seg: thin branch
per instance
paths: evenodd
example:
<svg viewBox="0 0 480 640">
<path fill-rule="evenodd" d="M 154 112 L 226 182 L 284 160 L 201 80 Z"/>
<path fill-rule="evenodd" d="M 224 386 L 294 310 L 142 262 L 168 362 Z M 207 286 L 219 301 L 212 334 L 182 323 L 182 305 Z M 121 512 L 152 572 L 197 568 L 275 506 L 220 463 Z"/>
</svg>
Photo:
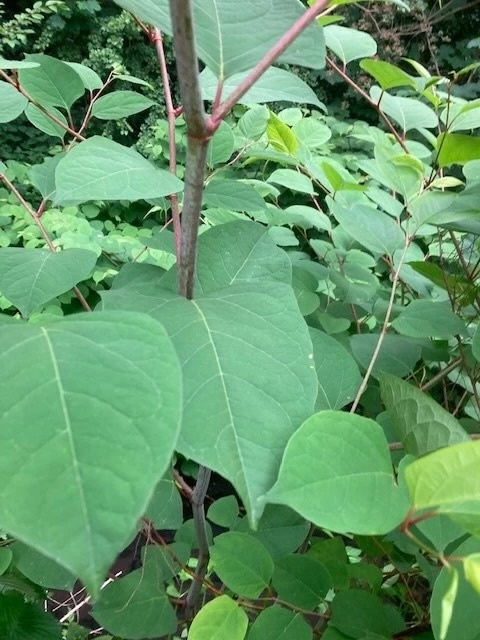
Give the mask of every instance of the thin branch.
<svg viewBox="0 0 480 640">
<path fill-rule="evenodd" d="M 463 358 L 460 356 L 454 360 L 450 363 L 424 384 L 419 387 L 421 391 L 425 392 L 434 386 L 439 382 L 445 378 L 448 374 L 462 364 Z"/>
<path fill-rule="evenodd" d="M 208 124 L 209 129 L 212 133 L 217 129 L 220 123 L 231 110 L 239 100 L 255 83 L 306 28 L 318 17 L 325 7 L 329 4 L 330 0 L 317 0 L 292 26 L 263 57 L 260 61 L 230 95 L 218 108 L 214 110 Z"/>
<path fill-rule="evenodd" d="M 173 103 L 169 76 L 167 66 L 163 42 L 163 38 L 160 29 L 156 28 L 152 37 L 156 50 L 159 62 L 164 92 L 167 112 L 169 139 L 169 164 L 170 172 L 175 176 L 177 172 L 176 149 L 175 129 L 176 113 Z M 169 198 L 171 206 L 174 233 L 175 238 L 177 262 L 180 262 L 181 242 L 181 230 L 178 194 L 171 194 Z"/>
</svg>

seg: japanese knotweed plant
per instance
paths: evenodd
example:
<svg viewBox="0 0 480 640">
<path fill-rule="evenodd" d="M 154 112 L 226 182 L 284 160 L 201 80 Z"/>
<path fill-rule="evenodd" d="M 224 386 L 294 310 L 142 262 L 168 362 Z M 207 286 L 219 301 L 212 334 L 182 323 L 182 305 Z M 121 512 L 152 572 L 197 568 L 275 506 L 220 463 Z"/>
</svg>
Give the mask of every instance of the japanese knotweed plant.
<svg viewBox="0 0 480 640">
<path fill-rule="evenodd" d="M 8 163 L 0 163 L 6 244 L 34 228 L 24 243 L 0 248 L 0 291 L 6 312 L 0 316 L 0 528 L 0 638 L 61 638 L 61 627 L 36 604 L 39 587 L 71 590 L 78 577 L 93 601 L 92 616 L 106 631 L 120 638 L 186 637 L 192 640 L 309 638 L 377 640 L 406 637 L 473 640 L 480 634 L 478 611 L 480 583 L 480 443 L 474 440 L 479 418 L 479 237 L 480 141 L 471 131 L 480 126 L 480 104 L 452 99 L 451 83 L 410 62 L 415 75 L 376 59 L 372 36 L 335 24 L 332 4 L 318 0 L 307 9 L 298 0 L 258 0 L 241 4 L 225 0 L 123 0 L 116 3 L 134 14 L 158 58 L 168 115 L 165 140 L 155 164 L 114 140 L 87 134 L 91 119 L 122 119 L 148 108 L 153 104 L 139 92 L 113 88 L 138 79 L 112 73 L 105 81 L 84 65 L 43 55 L 26 55 L 23 61 L 0 59 L 0 121 L 9 122 L 24 113 L 32 125 L 61 141 L 63 150 L 28 170 L 28 180 L 17 186 Z M 112 202 L 148 202 L 151 215 L 162 214 L 168 227 L 144 239 L 145 261 L 129 259 L 109 286 L 93 287 L 89 279 L 106 251 L 100 226 L 81 221 L 95 231 L 86 247 L 59 232 L 62 220 L 96 201 L 96 214 Z M 310 87 L 274 63 L 333 69 L 364 98 L 379 115 L 382 127 L 331 122 Z M 142 530 L 145 542 L 139 568 L 103 582 L 114 559 Z M 182 105 L 173 105 L 163 46 L 163 33 L 173 35 Z M 230 482 L 236 492 L 204 507 L 212 470 Z M 40 312 L 71 290 L 85 312 L 66 315 Z M 347 65 L 356 60 L 375 83 L 367 95 L 350 78 Z M 264 104 L 284 100 L 304 105 L 273 114 Z M 194 487 L 181 473 L 189 461 L 198 465 Z M 443 389 L 442 405 L 424 392 L 438 385 Z M 433 585 L 429 617 L 419 599 Z M 183 521 L 180 491 L 187 500 L 193 520 Z M 173 267 L 167 268 L 158 252 L 175 256 Z M 161 531 L 176 530 L 167 542 Z"/>
</svg>

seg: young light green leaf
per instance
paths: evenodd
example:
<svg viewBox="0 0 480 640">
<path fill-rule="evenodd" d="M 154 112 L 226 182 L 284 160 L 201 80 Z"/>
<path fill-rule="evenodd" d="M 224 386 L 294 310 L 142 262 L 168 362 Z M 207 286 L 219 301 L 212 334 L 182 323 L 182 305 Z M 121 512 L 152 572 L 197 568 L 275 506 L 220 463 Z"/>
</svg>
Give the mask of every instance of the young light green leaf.
<svg viewBox="0 0 480 640">
<path fill-rule="evenodd" d="M 293 612 L 278 605 L 273 605 L 263 610 L 252 625 L 249 632 L 248 640 L 312 640 L 312 629 L 309 624 L 305 621 L 301 614 Z"/>
<path fill-rule="evenodd" d="M 63 140 L 67 131 L 68 124 L 66 118 L 59 110 L 54 107 L 49 107 L 47 111 L 66 126 L 63 127 L 49 117 L 38 107 L 32 103 L 29 103 L 25 111 L 25 114 L 27 118 L 36 128 L 45 133 L 52 136 L 57 137 Z"/>
<path fill-rule="evenodd" d="M 249 620 L 247 615 L 243 609 L 233 600 L 228 595 L 222 595 L 207 603 L 199 612 L 195 617 L 189 629 L 189 640 L 224 640 L 227 638 L 230 640 L 243 640 L 246 636 Z"/>
<path fill-rule="evenodd" d="M 407 501 L 403 493 L 395 484 L 388 447 L 382 428 L 376 423 L 366 418 L 337 411 L 323 411 L 312 416 L 294 434 L 286 447 L 277 483 L 266 495 L 266 501 L 287 505 L 318 526 L 342 533 L 349 532 L 372 535 L 389 532 L 401 522 L 408 509 Z"/>
<path fill-rule="evenodd" d="M 76 145 L 59 163 L 56 170 L 56 189 L 55 204 L 75 203 L 79 204 L 92 200 L 134 200 L 157 198 L 180 192 L 183 188 L 183 183 L 168 171 L 155 168 L 152 164 L 135 151 L 106 138 L 94 136 Z"/>
<path fill-rule="evenodd" d="M 458 590 L 459 577 L 455 568 L 450 568 L 450 584 L 441 601 L 441 621 L 439 635 L 439 640 L 445 640 L 447 636 L 453 613 L 454 605 Z"/>
<path fill-rule="evenodd" d="M 449 133 L 441 133 L 437 139 L 437 154 L 436 161 L 439 167 L 443 168 L 452 165 L 463 165 L 469 162 L 480 158 L 480 138 L 477 136 L 471 136 L 463 134 Z"/>
<path fill-rule="evenodd" d="M 59 107 L 68 111 L 74 102 L 85 93 L 85 88 L 80 76 L 67 64 L 50 56 L 43 54 L 30 54 L 25 57 L 27 61 L 39 63 L 39 67 L 19 70 L 19 76 L 20 84 L 27 93 L 45 107 Z"/>
<path fill-rule="evenodd" d="M 316 411 L 327 409 L 340 409 L 353 400 L 361 382 L 361 377 L 357 364 L 346 348 L 333 338 L 325 333 L 310 327 L 310 335 L 312 340 L 315 366 L 318 380 L 318 394 L 315 407 Z"/>
<path fill-rule="evenodd" d="M 396 96 L 392 96 L 377 86 L 373 86 L 370 90 L 370 96 L 386 114 L 399 124 L 404 133 L 412 129 L 422 129 L 420 128 L 432 129 L 438 127 L 438 117 L 432 109 L 417 99 Z"/>
<path fill-rule="evenodd" d="M 289 285 L 271 281 L 235 284 L 225 289 L 213 291 L 190 302 L 153 284 L 137 285 L 133 291 L 127 287 L 103 293 L 104 307 L 142 310 L 161 320 L 177 348 L 183 367 L 185 385 L 183 427 L 177 449 L 183 454 L 215 470 L 232 482 L 242 498 L 252 521 L 257 521 L 265 505 L 258 500 L 274 482 L 283 450 L 290 436 L 313 410 L 317 384 L 313 366 L 312 348 L 307 329 Z M 205 427 L 201 430 L 197 429 L 200 423 Z"/>
<path fill-rule="evenodd" d="M 480 461 L 480 440 L 460 444 L 439 450 L 411 463 L 405 470 L 405 478 L 410 494 L 413 507 L 418 511 L 426 509 L 433 510 L 438 513 L 447 514 L 453 520 L 475 535 L 480 534 L 480 476 L 478 472 Z"/>
<path fill-rule="evenodd" d="M 274 570 L 274 563 L 264 546 L 256 539 L 246 534 L 233 531 L 219 535 L 215 538 L 213 547 L 210 548 L 210 555 L 214 570 L 226 586 L 237 595 L 249 598 L 257 598 L 269 586 Z"/>
<path fill-rule="evenodd" d="M 454 417 L 431 398 L 414 386 L 388 373 L 382 373 L 380 377 L 380 388 L 382 399 L 396 432 L 397 436 L 402 443 L 406 452 L 416 456 L 421 456 L 446 446 L 469 441 L 469 436 Z"/>
<path fill-rule="evenodd" d="M 345 64 L 357 59 L 375 55 L 377 51 L 377 45 L 374 39 L 367 33 L 358 30 L 337 25 L 330 25 L 324 28 L 325 39 L 327 48 L 334 52 L 337 57 Z"/>
<path fill-rule="evenodd" d="M 68 290 L 89 276 L 97 261 L 95 253 L 81 249 L 70 249 L 52 254 L 50 251 L 42 249 L 29 249 L 8 247 L 0 249 L 0 291 L 21 313 L 25 317 L 29 317 L 31 313 L 42 305 Z"/>
<path fill-rule="evenodd" d="M 418 338 L 427 338 L 450 339 L 456 335 L 465 335 L 466 331 L 466 325 L 459 316 L 452 312 L 450 305 L 436 302 L 428 299 L 418 299 L 409 303 L 393 321 L 392 325 L 398 333 L 411 337 Z"/>
<path fill-rule="evenodd" d="M 318 98 L 312 89 L 307 83 L 292 72 L 274 67 L 270 67 L 239 100 L 239 104 L 244 104 L 248 105 L 282 101 L 309 104 L 314 105 L 326 112 L 326 107 Z M 215 99 L 218 83 L 218 79 L 207 66 L 200 75 L 200 82 L 204 99 L 210 101 Z M 230 95 L 245 79 L 249 71 L 233 74 L 223 83 L 222 100 L 226 100 Z"/>
<path fill-rule="evenodd" d="M 92 116 L 102 120 L 115 120 L 125 118 L 150 108 L 155 102 L 143 95 L 133 91 L 114 91 L 102 96 L 94 102 L 92 110 Z"/>
<path fill-rule="evenodd" d="M 230 0 L 195 0 L 193 4 L 197 53 L 200 58 L 218 78 L 226 79 L 237 73 L 253 68 L 258 62 L 305 11 L 304 5 L 297 0 L 277 0 L 273 3 L 269 0 L 258 0 L 253 4 L 243 6 L 241 16 Z M 325 46 L 322 28 L 314 21 L 279 58 L 280 62 L 300 65 L 317 69 L 323 68 L 325 61 Z M 171 35 L 168 0 L 114 0 L 120 6 Z M 242 33 L 242 38 L 238 38 L 239 28 Z"/>
<path fill-rule="evenodd" d="M 0 80 L 0 123 L 6 123 L 12 121 L 22 114 L 28 104 L 28 100 L 18 91 L 14 87 L 8 83 Z"/>
<path fill-rule="evenodd" d="M 366 59 L 360 61 L 360 67 L 375 79 L 379 84 L 383 90 L 387 90 L 398 87 L 404 86 L 408 86 L 414 89 L 417 87 L 414 79 L 398 67 L 388 62 L 381 60 Z"/>
<path fill-rule="evenodd" d="M 478 593 L 480 593 L 480 553 L 475 553 L 463 558 L 463 566 L 466 579 L 475 590 Z"/>
<path fill-rule="evenodd" d="M 465 576 L 464 563 L 455 564 L 458 580 L 458 584 L 456 596 L 452 605 L 451 619 L 444 640 L 477 640 L 480 633 L 480 618 L 471 614 L 478 606 L 478 593 L 468 581 Z M 443 620 L 443 604 L 444 598 L 447 594 L 452 582 L 451 570 L 444 566 L 435 582 L 430 607 L 431 622 L 434 636 L 436 640 L 440 640 Z M 475 538 L 469 538 L 454 550 L 456 558 L 467 557 L 472 554 L 478 555 L 480 548 L 479 541 Z"/>
<path fill-rule="evenodd" d="M 269 144 L 277 151 L 286 153 L 292 156 L 297 151 L 299 144 L 297 139 L 291 128 L 280 120 L 276 115 L 270 112 L 270 115 L 267 127 L 267 136 Z"/>
<path fill-rule="evenodd" d="M 5 325 L 0 333 L 0 427 L 2 434 L 0 457 L 0 527 L 67 568 L 84 582 L 93 595 L 97 595 L 106 572 L 118 552 L 128 543 L 157 483 L 169 464 L 179 431 L 182 391 L 181 374 L 177 356 L 164 330 L 154 319 L 138 313 L 94 313 L 68 317 L 45 326 L 18 323 Z"/>
<path fill-rule="evenodd" d="M 114 581 L 103 590 L 100 597 L 93 607 L 92 614 L 95 620 L 107 630 L 116 635 L 127 638 L 151 638 L 170 635 L 177 629 L 177 618 L 164 589 L 163 576 L 155 559 L 150 557 L 147 552 L 144 565 L 140 568 L 119 579 Z"/>
</svg>

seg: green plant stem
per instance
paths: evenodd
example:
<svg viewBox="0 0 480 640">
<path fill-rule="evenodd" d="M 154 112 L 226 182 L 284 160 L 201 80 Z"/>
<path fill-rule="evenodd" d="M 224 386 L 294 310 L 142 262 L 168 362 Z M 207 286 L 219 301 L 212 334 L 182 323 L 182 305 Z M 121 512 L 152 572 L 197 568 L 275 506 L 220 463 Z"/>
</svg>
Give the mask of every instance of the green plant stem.
<svg viewBox="0 0 480 640">
<path fill-rule="evenodd" d="M 13 80 L 10 76 L 0 69 L 0 76 L 26 98 L 39 109 L 50 119 L 79 141 L 83 141 L 86 139 L 80 134 L 50 113 L 49 111 L 33 98 L 21 87 L 17 81 Z"/>
<path fill-rule="evenodd" d="M 366 388 L 384 341 L 389 329 L 390 319 L 392 313 L 395 297 L 400 275 L 400 271 L 403 265 L 407 252 L 413 238 L 407 237 L 405 241 L 405 246 L 399 261 L 398 265 L 393 274 L 391 291 L 387 309 L 383 325 L 375 348 L 363 379 L 349 413 L 355 413 L 361 398 Z"/>
<path fill-rule="evenodd" d="M 405 153 L 411 155 L 405 142 L 381 108 L 375 101 L 371 99 L 369 95 L 348 76 L 346 72 L 339 67 L 327 56 L 326 60 L 328 65 L 350 86 L 373 108 L 375 109 L 380 117 L 384 122 L 389 130 L 401 146 Z"/>
<path fill-rule="evenodd" d="M 4 174 L 0 173 L 0 181 L 3 181 L 10 191 L 17 199 L 24 209 L 30 216 L 39 230 L 47 246 L 52 253 L 56 253 L 56 248 L 48 234 L 40 218 L 43 209 L 41 204 L 38 212 L 35 212 L 26 201 L 10 180 Z M 82 306 L 84 310 L 90 312 L 92 310 L 79 288 L 75 286 L 72 290 Z"/>
<path fill-rule="evenodd" d="M 278 58 L 294 41 L 322 12 L 325 7 L 329 4 L 330 0 L 317 0 L 310 8 L 306 10 L 298 20 L 291 27 L 264 56 L 246 77 L 235 89 L 226 100 L 219 105 L 213 112 L 211 117 L 208 122 L 209 130 L 213 133 L 218 127 L 220 123 L 231 110 L 239 100 L 244 95 Z"/>
<path fill-rule="evenodd" d="M 423 385 L 419 386 L 421 391 L 425 392 L 434 386 L 448 375 L 452 371 L 464 362 L 462 357 L 458 357 L 446 366 L 445 368 L 440 371 Z"/>
<path fill-rule="evenodd" d="M 152 39 L 155 45 L 158 58 L 164 91 L 167 114 L 169 139 L 169 165 L 170 171 L 173 175 L 177 174 L 176 144 L 175 135 L 176 112 L 173 103 L 169 76 L 167 66 L 163 42 L 163 38 L 160 29 L 155 28 Z M 177 263 L 180 261 L 181 245 L 181 228 L 178 195 L 172 193 L 169 197 L 171 207 L 174 233 L 175 237 Z"/>
</svg>

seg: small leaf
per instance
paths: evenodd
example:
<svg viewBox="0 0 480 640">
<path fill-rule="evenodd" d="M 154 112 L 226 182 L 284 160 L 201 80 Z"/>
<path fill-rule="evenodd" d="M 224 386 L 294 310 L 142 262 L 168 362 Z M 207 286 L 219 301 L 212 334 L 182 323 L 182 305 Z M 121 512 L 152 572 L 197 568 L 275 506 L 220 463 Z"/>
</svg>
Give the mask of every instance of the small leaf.
<svg viewBox="0 0 480 640">
<path fill-rule="evenodd" d="M 450 339 L 456 335 L 465 335 L 466 329 L 465 324 L 459 316 L 452 312 L 448 304 L 439 303 L 432 300 L 424 299 L 418 299 L 409 303 L 393 321 L 392 325 L 398 333 L 411 337 L 418 338 L 427 338 Z"/>
<path fill-rule="evenodd" d="M 9 247 L 0 249 L 0 291 L 14 306 L 18 308 L 24 317 L 28 317 L 43 304 L 65 292 L 89 276 L 96 263 L 96 256 L 93 252 L 81 249 L 70 249 L 55 253 L 42 249 L 29 249 Z"/>
<path fill-rule="evenodd" d="M 336 594 L 331 606 L 332 615 L 331 624 L 340 631 L 349 637 L 358 638 L 364 638 L 368 632 L 378 633 L 382 636 L 391 637 L 392 631 L 386 608 L 378 597 L 366 591 L 357 589 L 351 589 Z"/>
<path fill-rule="evenodd" d="M 54 116 L 66 126 L 63 127 L 55 122 L 50 118 L 39 108 L 35 104 L 30 103 L 25 110 L 25 114 L 28 120 L 39 130 L 49 135 L 63 139 L 67 132 L 66 128 L 68 125 L 66 118 L 59 110 L 53 107 L 48 107 L 48 112 Z"/>
<path fill-rule="evenodd" d="M 178 529 L 183 522 L 183 509 L 182 500 L 178 491 L 173 481 L 171 480 L 162 479 L 156 486 L 155 491 L 145 512 L 145 516 L 154 523 L 156 530 L 173 529 Z"/>
<path fill-rule="evenodd" d="M 278 605 L 273 605 L 263 610 L 252 625 L 249 632 L 248 640 L 312 640 L 312 629 L 308 623 L 304 620 L 301 614 L 286 609 Z"/>
<path fill-rule="evenodd" d="M 473 338 L 472 345 L 472 352 L 477 361 L 480 362 L 480 325 L 478 325 Z"/>
<path fill-rule="evenodd" d="M 234 528 L 239 518 L 239 506 L 235 496 L 225 496 L 217 500 L 208 508 L 207 517 L 213 523 L 226 528 Z"/>
<path fill-rule="evenodd" d="M 381 60 L 366 59 L 360 61 L 360 67 L 376 80 L 383 90 L 386 90 L 398 87 L 408 86 L 414 89 L 417 87 L 414 79 L 398 67 L 388 62 Z"/>
<path fill-rule="evenodd" d="M 469 441 L 469 437 L 460 424 L 453 416 L 431 398 L 414 386 L 387 373 L 383 373 L 380 377 L 380 387 L 382 399 L 395 429 L 397 436 L 402 443 L 406 452 L 416 456 L 421 456 L 446 446 Z"/>
<path fill-rule="evenodd" d="M 88 67 L 82 64 L 74 62 L 70 62 L 64 61 L 69 66 L 78 74 L 87 90 L 92 91 L 99 89 L 103 87 L 103 83 L 101 79 L 97 73 Z"/>
<path fill-rule="evenodd" d="M 480 593 L 480 553 L 475 553 L 463 558 L 463 565 L 466 579 L 477 592 Z"/>
<path fill-rule="evenodd" d="M 449 133 L 443 133 L 438 136 L 436 145 L 437 153 L 436 162 L 441 168 L 453 165 L 463 165 L 469 162 L 480 158 L 480 138 L 477 136 L 471 136 L 463 134 Z"/>
<path fill-rule="evenodd" d="M 131 91 L 114 91 L 101 97 L 93 103 L 92 114 L 96 118 L 104 120 L 116 120 L 127 117 L 145 110 L 152 106 L 154 102 L 141 94 Z"/>
<path fill-rule="evenodd" d="M 256 213 L 265 209 L 265 203 L 263 199 L 254 188 L 237 180 L 229 179 L 214 179 L 208 183 L 204 190 L 203 197 L 204 205 L 216 208 L 224 209 L 232 211 L 239 211 L 247 213 Z"/>
<path fill-rule="evenodd" d="M 324 32 L 327 48 L 333 51 L 338 58 L 345 64 L 357 59 L 375 55 L 377 51 L 377 45 L 374 39 L 367 33 L 358 30 L 337 25 L 330 25 L 324 28 Z"/>
<path fill-rule="evenodd" d="M 222 595 L 207 603 L 195 617 L 190 627 L 188 636 L 189 640 L 231 640 L 243 640 L 246 635 L 249 621 L 246 613 L 236 602 L 226 595 Z"/>
<path fill-rule="evenodd" d="M 266 496 L 267 501 L 288 505 L 317 526 L 341 533 L 347 532 L 372 535 L 389 532 L 401 522 L 408 508 L 407 502 L 403 494 L 395 484 L 388 447 L 382 428 L 373 421 L 363 417 L 336 411 L 323 411 L 312 416 L 292 436 L 285 451 L 277 482 Z"/>
<path fill-rule="evenodd" d="M 450 574 L 450 584 L 442 599 L 441 606 L 441 622 L 439 636 L 439 640 L 444 640 L 447 636 L 452 617 L 455 600 L 457 595 L 459 578 L 456 569 L 451 567 Z"/>
<path fill-rule="evenodd" d="M 226 162 L 229 160 L 235 148 L 235 138 L 232 130 L 228 122 L 222 121 L 210 142 L 208 150 L 207 161 L 209 167 L 213 167 L 218 164 Z"/>
<path fill-rule="evenodd" d="M 273 560 L 263 545 L 256 539 L 246 534 L 237 532 L 230 532 L 217 536 L 214 541 L 214 546 L 209 550 L 214 570 L 225 585 L 236 594 L 249 598 L 257 598 L 269 586 L 274 570 Z"/>
<path fill-rule="evenodd" d="M 400 377 L 402 377 L 413 371 L 415 366 L 421 355 L 421 348 L 419 344 L 397 335 L 387 334 L 384 339 L 382 347 L 373 367 L 372 374 L 377 379 L 381 373 L 385 372 Z M 372 358 L 379 339 L 379 334 L 361 334 L 357 335 L 353 335 L 350 339 L 351 348 L 354 356 L 362 367 L 367 368 Z"/>
<path fill-rule="evenodd" d="M 295 192 L 310 194 L 315 194 L 311 179 L 299 172 L 291 169 L 277 169 L 268 177 L 268 182 L 281 185 Z"/>
<path fill-rule="evenodd" d="M 11 549 L 7 547 L 0 547 L 0 576 L 6 572 L 10 565 L 13 555 Z"/>
<path fill-rule="evenodd" d="M 267 136 L 269 144 L 277 151 L 284 152 L 292 156 L 298 149 L 298 141 L 292 130 L 275 115 L 271 111 L 267 128 Z"/>
<path fill-rule="evenodd" d="M 330 575 L 324 566 L 312 556 L 294 554 L 276 562 L 272 582 L 273 586 L 281 600 L 298 607 L 309 610 L 315 609 L 325 597 L 332 585 Z"/>
<path fill-rule="evenodd" d="M 18 91 L 14 87 L 8 83 L 0 80 L 0 123 L 7 123 L 15 119 L 23 113 L 28 104 L 28 100 Z"/>
<path fill-rule="evenodd" d="M 332 135 L 330 128 L 318 120 L 312 117 L 301 118 L 301 120 L 293 126 L 292 131 L 296 135 L 298 140 L 306 145 L 308 148 L 313 150 L 323 146 L 327 142 L 329 141 Z"/>
<path fill-rule="evenodd" d="M 183 188 L 183 183 L 169 172 L 155 167 L 138 153 L 111 140 L 97 136 L 93 136 L 87 140 L 76 145 L 59 163 L 56 170 L 56 180 L 57 190 L 55 200 L 56 204 L 74 203 L 78 204 L 92 200 L 128 200 L 133 201 L 141 199 L 157 198 L 180 192 Z"/>
<path fill-rule="evenodd" d="M 256 105 L 241 116 L 237 124 L 237 129 L 246 140 L 258 140 L 264 133 L 266 131 L 269 119 L 269 112 L 267 108 L 260 105 Z"/>
<path fill-rule="evenodd" d="M 20 84 L 27 93 L 45 107 L 59 107 L 68 111 L 74 102 L 85 93 L 85 88 L 80 76 L 67 64 L 50 56 L 42 54 L 29 54 L 25 60 L 40 63 L 39 67 L 19 70 L 19 76 Z"/>
</svg>

